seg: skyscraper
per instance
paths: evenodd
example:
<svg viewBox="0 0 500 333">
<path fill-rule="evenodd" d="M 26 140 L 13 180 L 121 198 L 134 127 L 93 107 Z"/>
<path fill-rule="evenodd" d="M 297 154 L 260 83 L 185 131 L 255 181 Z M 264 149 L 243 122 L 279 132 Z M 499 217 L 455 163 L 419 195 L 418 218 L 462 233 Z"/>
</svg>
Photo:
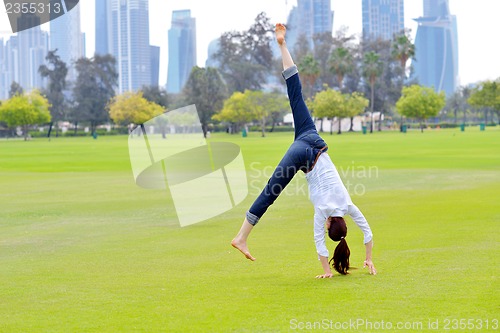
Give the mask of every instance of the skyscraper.
<svg viewBox="0 0 500 333">
<path fill-rule="evenodd" d="M 151 62 L 151 81 L 150 85 L 153 86 L 158 86 L 159 84 L 159 80 L 160 60 L 160 47 L 158 46 L 150 46 Z"/>
<path fill-rule="evenodd" d="M 404 30 L 404 0 L 363 0 L 362 5 L 363 37 L 366 38 L 375 39 L 379 38 L 387 40 L 392 40 L 394 35 L 399 33 Z"/>
<path fill-rule="evenodd" d="M 308 47 L 311 48 L 313 41 L 313 35 L 315 34 L 327 32 L 332 34 L 333 26 L 333 19 L 334 13 L 331 9 L 331 0 L 297 0 L 297 6 L 292 8 L 287 21 L 287 42 L 293 50 L 300 36 L 304 35 L 309 44 Z"/>
<path fill-rule="evenodd" d="M 111 11 L 110 12 L 111 4 L 111 0 L 95 0 L 95 9 L 96 13 L 95 22 L 95 53 L 101 55 L 105 55 L 110 53 L 109 45 L 111 40 L 110 36 L 111 30 L 111 17 L 110 19 Z"/>
<path fill-rule="evenodd" d="M 4 70 L 5 68 L 4 77 L 5 82 L 4 91 L 4 96 L 8 97 L 8 96 L 12 82 L 16 82 L 19 83 L 19 70 L 18 47 L 18 36 L 17 35 L 9 37 L 11 38 L 6 41 L 4 51 Z"/>
<path fill-rule="evenodd" d="M 110 53 L 117 59 L 117 70 L 119 75 L 118 90 L 120 94 L 127 91 L 137 91 L 143 86 L 148 86 L 151 82 L 151 60 L 149 38 L 149 5 L 148 0 L 111 0 L 111 30 L 112 42 L 107 44 L 110 49 Z"/>
<path fill-rule="evenodd" d="M 416 54 L 415 58 L 412 62 L 414 69 L 414 76 L 420 84 L 427 86 L 432 87 L 437 91 L 444 91 L 448 97 L 455 92 L 458 82 L 458 45 L 457 22 L 456 16 L 450 14 L 448 0 L 424 0 L 424 16 L 415 20 L 419 23 L 415 43 Z"/>
<path fill-rule="evenodd" d="M 73 63 L 84 55 L 84 39 L 81 32 L 80 15 L 80 6 L 79 4 L 64 15 L 50 22 L 50 50 L 58 49 L 56 54 L 67 64 L 68 72 L 67 80 L 75 82 L 77 75 L 75 67 Z"/>
<path fill-rule="evenodd" d="M 182 89 L 189 77 L 191 70 L 196 64 L 196 19 L 191 17 L 191 10 L 180 10 L 173 11 L 171 27 L 168 33 L 169 53 L 169 58 L 167 82 L 167 91 L 170 93 L 179 93 Z"/>
<path fill-rule="evenodd" d="M 3 38 L 0 38 L 0 100 L 3 100 L 8 98 L 8 92 L 7 85 L 8 87 L 7 78 L 6 54 L 6 49 Z"/>
<path fill-rule="evenodd" d="M 13 51 L 17 53 L 17 63 L 13 62 L 12 64 L 11 71 L 16 72 L 13 76 L 18 78 L 18 83 L 22 86 L 25 91 L 30 91 L 35 88 L 39 89 L 44 87 L 45 81 L 38 72 L 39 67 L 43 64 L 45 64 L 45 60 L 48 50 L 48 33 L 41 30 L 40 26 L 36 26 L 36 21 L 40 22 L 40 18 L 35 15 L 29 14 L 24 14 L 18 19 L 23 21 L 25 25 L 32 21 L 34 27 L 29 29 L 18 32 L 17 37 L 17 50 Z"/>
</svg>

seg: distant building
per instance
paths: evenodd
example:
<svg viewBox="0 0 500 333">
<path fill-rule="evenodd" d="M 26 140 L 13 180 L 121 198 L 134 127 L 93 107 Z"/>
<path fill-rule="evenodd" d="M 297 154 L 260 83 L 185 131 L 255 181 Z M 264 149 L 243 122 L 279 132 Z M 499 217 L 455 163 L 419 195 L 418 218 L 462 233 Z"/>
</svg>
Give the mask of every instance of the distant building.
<svg viewBox="0 0 500 333">
<path fill-rule="evenodd" d="M 111 32 L 111 0 L 95 0 L 95 53 L 101 55 L 105 55 L 111 53 L 109 46 L 111 40 L 110 36 Z"/>
<path fill-rule="evenodd" d="M 6 49 L 3 38 L 0 38 L 0 100 L 3 100 L 8 98 L 8 89 L 7 87 L 9 84 L 7 80 L 7 68 L 6 53 Z"/>
<path fill-rule="evenodd" d="M 414 68 L 414 76 L 420 84 L 427 86 L 432 87 L 437 91 L 444 91 L 448 97 L 454 93 L 458 85 L 458 45 L 457 22 L 456 16 L 450 14 L 448 0 L 424 0 L 424 16 L 417 19 L 418 27 L 415 43 L 416 54 L 412 64 Z"/>
<path fill-rule="evenodd" d="M 108 51 L 117 59 L 117 68 L 119 76 L 118 89 L 118 93 L 122 93 L 128 91 L 137 91 L 143 86 L 151 85 L 151 59 L 149 39 L 149 4 L 148 0 L 111 0 L 111 43 L 109 43 L 109 33 L 108 36 Z"/>
<path fill-rule="evenodd" d="M 80 12 L 80 5 L 78 5 L 64 15 L 50 22 L 50 50 L 58 49 L 56 54 L 67 64 L 68 72 L 67 81 L 75 81 L 77 76 L 77 72 L 74 65 L 74 62 L 85 55 L 84 50 L 84 37 L 81 31 Z"/>
<path fill-rule="evenodd" d="M 14 73 L 13 77 L 18 79 L 16 81 L 22 86 L 25 91 L 30 91 L 34 89 L 42 89 L 45 85 L 45 81 L 38 72 L 39 67 L 45 63 L 45 58 L 48 51 L 49 42 L 48 33 L 41 30 L 39 25 L 40 18 L 31 14 L 24 14 L 17 20 L 22 20 L 23 24 L 28 24 L 34 27 L 17 33 L 17 49 L 12 44 L 10 51 L 16 53 L 17 57 L 17 61 L 13 59 L 10 64 L 10 70 Z"/>
<path fill-rule="evenodd" d="M 214 59 L 214 55 L 220 50 L 220 39 L 218 38 L 211 41 L 208 46 L 208 54 L 207 59 L 205 65 L 205 67 L 219 67 L 220 63 L 218 60 Z"/>
<path fill-rule="evenodd" d="M 404 0 L 362 0 L 362 12 L 363 34 L 363 38 L 374 39 L 380 38 L 386 40 L 392 40 L 394 35 L 401 33 L 404 29 Z"/>
<path fill-rule="evenodd" d="M 3 88 L 4 89 L 3 96 L 7 99 L 9 93 L 11 84 L 15 81 L 15 82 L 19 83 L 19 73 L 18 44 L 18 36 L 16 35 L 11 37 L 6 42 L 4 48 L 4 71 L 3 75 L 5 84 Z"/>
<path fill-rule="evenodd" d="M 160 59 L 160 47 L 156 46 L 150 46 L 151 62 L 151 81 L 150 85 L 153 86 L 158 86 L 159 84 Z"/>
<path fill-rule="evenodd" d="M 304 35 L 309 43 L 308 47 L 312 49 L 312 38 L 315 34 L 327 32 L 332 34 L 333 26 L 333 21 L 334 13 L 331 9 L 331 0 L 297 0 L 297 6 L 292 8 L 287 21 L 287 44 L 293 49 L 301 35 Z"/>
<path fill-rule="evenodd" d="M 167 83 L 167 91 L 170 93 L 178 93 L 181 91 L 188 79 L 191 71 L 196 64 L 196 19 L 191 17 L 191 10 L 179 10 L 173 11 L 171 27 L 168 33 L 169 57 Z"/>
</svg>

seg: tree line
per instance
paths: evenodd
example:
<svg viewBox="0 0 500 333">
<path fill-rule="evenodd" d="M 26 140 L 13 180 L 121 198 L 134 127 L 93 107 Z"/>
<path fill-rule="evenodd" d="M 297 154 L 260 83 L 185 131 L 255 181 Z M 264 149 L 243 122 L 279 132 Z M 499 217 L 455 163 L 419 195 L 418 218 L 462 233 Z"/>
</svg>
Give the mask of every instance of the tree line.
<svg viewBox="0 0 500 333">
<path fill-rule="evenodd" d="M 75 82 L 67 83 L 68 68 L 53 49 L 46 55 L 47 64 L 40 67 L 39 74 L 48 80 L 47 88 L 26 94 L 17 83 L 12 82 L 9 99 L 0 105 L 0 125 L 11 128 L 22 127 L 26 137 L 29 126 L 49 123 L 49 136 L 54 126 L 57 137 L 59 133 L 58 122 L 68 121 L 74 124 L 75 132 L 80 124 L 89 125 L 92 134 L 98 126 L 112 121 L 119 125 L 139 124 L 167 111 L 191 104 L 196 105 L 204 134 L 208 132 L 212 123 L 223 122 L 234 133 L 250 121 L 259 124 L 263 137 L 268 126 L 272 129 L 290 112 L 286 96 L 283 92 L 281 61 L 273 55 L 274 39 L 274 26 L 265 13 L 260 13 L 248 30 L 224 32 L 219 39 L 219 50 L 213 55 L 214 67 L 194 67 L 181 93 L 174 95 L 157 86 L 143 88 L 138 92 L 128 92 L 119 96 L 114 95 L 118 80 L 115 59 L 110 54 L 78 59 L 74 64 L 78 74 Z M 353 117 L 370 110 L 369 132 L 375 131 L 374 111 L 394 117 L 401 116 L 401 125 L 406 117 L 419 120 L 422 126 L 427 118 L 450 112 L 457 123 L 457 114 L 463 111 L 464 117 L 473 108 L 484 113 L 484 119 L 489 115 L 498 115 L 500 108 L 499 79 L 491 82 L 483 82 L 474 88 L 461 88 L 446 101 L 443 93 L 437 94 L 430 88 L 421 87 L 411 77 L 408 62 L 415 54 L 415 48 L 409 36 L 409 31 L 403 31 L 392 40 L 357 40 L 344 26 L 334 35 L 327 33 L 313 35 L 312 43 L 301 35 L 292 51 L 302 79 L 304 96 L 314 118 L 338 120 L 340 133 L 342 119 L 351 118 L 350 130 L 353 130 Z M 378 121 L 378 131 L 382 124 Z M 164 135 L 164 126 L 160 126 Z"/>
</svg>

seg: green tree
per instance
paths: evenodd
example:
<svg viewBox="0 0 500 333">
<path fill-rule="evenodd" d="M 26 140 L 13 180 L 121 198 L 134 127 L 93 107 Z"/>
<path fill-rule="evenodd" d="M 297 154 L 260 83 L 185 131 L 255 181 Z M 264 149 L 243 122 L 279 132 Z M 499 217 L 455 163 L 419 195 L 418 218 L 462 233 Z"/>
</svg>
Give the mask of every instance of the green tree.
<svg viewBox="0 0 500 333">
<path fill-rule="evenodd" d="M 336 76 L 337 82 L 338 87 L 341 92 L 343 91 L 343 83 L 345 75 L 346 75 L 352 72 L 354 68 L 353 56 L 349 48 L 343 47 L 342 46 L 334 49 L 331 55 L 329 60 L 330 66 L 330 72 Z M 354 117 L 351 117 L 351 123 L 349 131 L 353 131 L 353 127 Z"/>
<path fill-rule="evenodd" d="M 466 113 L 468 108 L 469 108 L 468 99 L 470 95 L 470 89 L 466 87 L 460 87 L 447 99 L 445 109 L 447 111 L 452 111 L 454 118 L 455 125 L 458 121 L 458 112 L 462 111 L 462 112 Z"/>
<path fill-rule="evenodd" d="M 270 117 L 272 122 L 278 115 L 283 115 L 284 110 L 288 110 L 288 99 L 284 95 L 276 93 L 270 93 L 259 91 L 250 91 L 246 90 L 244 94 L 246 97 L 252 113 L 252 120 L 257 120 L 261 127 L 262 137 L 265 137 L 265 128 Z"/>
<path fill-rule="evenodd" d="M 232 124 L 234 129 L 233 133 L 237 132 L 240 126 L 251 121 L 256 117 L 253 111 L 253 106 L 250 102 L 247 94 L 240 92 L 234 92 L 224 103 L 224 105 L 221 111 L 212 116 L 213 119 L 222 122 L 227 122 Z"/>
<path fill-rule="evenodd" d="M 378 77 L 382 74 L 383 70 L 382 63 L 380 60 L 380 55 L 372 51 L 370 51 L 364 55 L 363 62 L 363 75 L 368 81 L 370 85 L 371 93 L 370 103 L 371 119 L 370 133 L 373 133 L 374 121 L 373 115 L 374 111 L 374 94 L 375 84 Z"/>
<path fill-rule="evenodd" d="M 306 98 L 311 98 L 314 92 L 314 88 L 316 81 L 320 75 L 320 67 L 318 62 L 313 58 L 312 54 L 308 54 L 304 56 L 298 64 L 298 68 L 304 85 L 304 94 Z"/>
<path fill-rule="evenodd" d="M 333 122 L 335 117 L 337 117 L 339 121 L 339 130 L 341 125 L 341 119 L 348 116 L 347 110 L 344 97 L 341 92 L 329 88 L 318 93 L 314 96 L 313 100 L 308 103 L 308 106 L 312 111 L 316 117 L 321 118 L 326 118 L 331 119 L 330 134 L 333 134 Z"/>
<path fill-rule="evenodd" d="M 331 55 L 329 60 L 331 73 L 335 75 L 337 80 L 337 84 L 341 92 L 343 89 L 343 83 L 345 75 L 351 72 L 354 66 L 353 61 L 353 57 L 349 49 L 344 47 L 339 47 L 334 49 Z"/>
<path fill-rule="evenodd" d="M 40 94 L 36 89 L 29 94 L 25 95 L 17 94 L 5 102 L 0 107 L 0 121 L 5 122 L 7 126 L 13 128 L 18 126 L 22 127 L 25 141 L 28 139 L 28 133 L 29 127 L 33 125 L 44 124 L 50 122 L 51 118 L 49 110 L 50 105 L 47 99 Z"/>
<path fill-rule="evenodd" d="M 21 95 L 24 93 L 24 89 L 16 82 L 14 80 L 11 84 L 9 92 L 9 98 L 11 98 L 17 95 Z"/>
<path fill-rule="evenodd" d="M 194 67 L 191 72 L 188 80 L 183 90 L 183 98 L 186 104 L 195 104 L 201 123 L 205 139 L 208 131 L 208 125 L 211 120 L 213 115 L 223 107 L 224 100 L 227 96 L 227 88 L 220 75 L 217 69 L 209 67 L 207 68 Z"/>
<path fill-rule="evenodd" d="M 101 56 L 96 54 L 93 59 L 83 58 L 78 59 L 75 64 L 78 75 L 73 90 L 74 106 L 72 112 L 72 119 L 75 123 L 75 129 L 79 121 L 85 121 L 90 123 L 92 134 L 94 134 L 97 126 L 109 120 L 109 115 L 106 108 L 108 103 L 115 94 L 114 90 L 117 85 L 118 79 L 118 74 L 116 71 L 116 61 L 114 57 L 110 55 Z"/>
<path fill-rule="evenodd" d="M 403 88 L 402 96 L 396 104 L 397 111 L 405 116 L 418 119 L 421 125 L 421 131 L 423 131 L 425 120 L 429 117 L 435 117 L 445 105 L 445 96 L 444 92 L 436 93 L 433 88 L 418 86 L 420 85 L 414 85 Z"/>
<path fill-rule="evenodd" d="M 358 115 L 364 112 L 368 106 L 369 104 L 369 100 L 364 97 L 364 95 L 358 92 L 355 92 L 351 94 L 344 94 L 345 97 L 346 95 L 347 103 L 347 113 L 348 115 L 351 119 L 351 126 L 349 131 L 353 131 L 353 118 Z"/>
<path fill-rule="evenodd" d="M 405 30 L 400 34 L 395 36 L 392 45 L 392 55 L 395 59 L 399 61 L 401 66 L 403 80 L 406 79 L 406 75 L 407 63 L 409 59 L 414 58 L 415 54 L 415 46 L 412 42 L 410 36 L 411 30 Z"/>
<path fill-rule="evenodd" d="M 169 97 L 167 92 L 165 89 L 158 86 L 143 86 L 141 89 L 144 98 L 149 101 L 161 106 L 166 110 L 169 106 Z"/>
<path fill-rule="evenodd" d="M 272 124 L 270 132 L 274 132 L 275 124 L 282 121 L 284 115 L 290 112 L 289 100 L 286 95 L 276 92 L 266 93 L 266 103 L 265 107 L 269 110 L 269 120 Z"/>
<path fill-rule="evenodd" d="M 110 117 L 116 124 L 125 126 L 132 124 L 141 125 L 159 115 L 164 113 L 165 109 L 161 106 L 155 103 L 151 102 L 144 98 L 142 92 L 125 92 L 127 93 L 113 97 L 107 107 Z"/>
<path fill-rule="evenodd" d="M 273 56 L 271 48 L 271 44 L 274 28 L 269 19 L 265 13 L 260 13 L 256 18 L 252 26 L 246 31 L 239 32 L 235 31 L 223 33 L 219 40 L 220 50 L 213 56 L 219 65 L 219 70 L 227 84 L 230 93 L 237 91 L 243 92 L 245 90 L 260 90 L 265 83 L 268 73 L 273 69 Z"/>
<path fill-rule="evenodd" d="M 487 115 L 488 109 L 492 109 L 498 114 L 500 111 L 500 78 L 495 81 L 485 81 L 480 83 L 472 92 L 468 100 L 469 104 L 477 108 L 483 108 L 484 112 L 485 124 L 487 121 Z"/>
<path fill-rule="evenodd" d="M 51 106 L 50 111 L 52 120 L 49 131 L 49 137 L 54 123 L 56 123 L 56 138 L 58 136 L 59 128 L 57 122 L 61 121 L 66 119 L 66 102 L 64 92 L 66 89 L 66 78 L 68 71 L 66 63 L 56 54 L 57 50 L 49 51 L 46 57 L 47 63 L 49 64 L 50 68 L 46 65 L 41 65 L 38 70 L 41 76 L 48 79 L 48 87 L 44 92 Z"/>
<path fill-rule="evenodd" d="M 321 87 L 324 85 L 333 86 L 334 82 L 329 70 L 330 69 L 329 60 L 332 50 L 332 46 L 334 42 L 333 35 L 329 32 L 322 33 L 318 33 L 313 35 L 313 55 L 316 60 L 319 64 L 320 70 L 320 74 L 317 81 L 317 85 Z"/>
<path fill-rule="evenodd" d="M 407 29 L 398 35 L 395 35 L 392 44 L 392 57 L 400 62 L 402 81 L 402 87 L 406 79 L 407 63 L 409 59 L 414 58 L 415 54 L 415 46 L 412 42 L 410 36 L 411 30 Z M 403 125 L 403 116 L 401 119 L 401 125 Z"/>
</svg>

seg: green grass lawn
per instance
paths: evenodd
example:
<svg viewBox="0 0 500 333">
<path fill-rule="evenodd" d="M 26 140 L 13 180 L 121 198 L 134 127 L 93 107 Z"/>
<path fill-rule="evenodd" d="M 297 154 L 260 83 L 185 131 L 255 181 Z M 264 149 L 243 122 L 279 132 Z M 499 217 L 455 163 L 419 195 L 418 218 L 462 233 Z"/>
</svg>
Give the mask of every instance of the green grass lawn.
<svg viewBox="0 0 500 333">
<path fill-rule="evenodd" d="M 245 213 L 269 175 L 265 171 L 276 165 L 292 140 L 292 133 L 269 134 L 265 139 L 255 132 L 246 137 L 214 134 L 211 141 L 230 141 L 242 146 L 249 182 L 249 196 L 233 210 L 202 223 L 183 228 L 178 225 L 172 203 L 165 191 L 143 189 L 135 185 L 130 166 L 126 137 L 39 139 L 28 141 L 0 140 L 0 332 L 276 332 L 321 330 L 345 332 L 339 325 L 354 322 L 358 332 L 382 330 L 402 324 L 414 331 L 454 331 L 469 332 L 483 330 L 498 331 L 500 317 L 499 272 L 500 244 L 498 237 L 500 218 L 500 129 L 491 127 L 484 132 L 468 127 L 465 133 L 455 130 L 397 133 L 323 135 L 330 147 L 329 152 L 355 201 L 367 218 L 374 233 L 374 261 L 379 274 L 371 277 L 362 267 L 364 252 L 361 231 L 349 220 L 348 242 L 351 249 L 352 274 L 319 281 L 313 277 L 322 272 L 315 250 L 312 226 L 313 206 L 308 200 L 304 175 L 298 175 L 287 190 L 269 210 L 251 235 L 249 246 L 258 261 L 250 262 L 230 247 L 229 242 L 239 229 Z M 461 319 L 475 328 L 460 329 Z M 438 330 L 429 330 L 429 321 L 438 324 Z M 333 251 L 334 243 L 329 241 L 329 250 Z"/>
</svg>

